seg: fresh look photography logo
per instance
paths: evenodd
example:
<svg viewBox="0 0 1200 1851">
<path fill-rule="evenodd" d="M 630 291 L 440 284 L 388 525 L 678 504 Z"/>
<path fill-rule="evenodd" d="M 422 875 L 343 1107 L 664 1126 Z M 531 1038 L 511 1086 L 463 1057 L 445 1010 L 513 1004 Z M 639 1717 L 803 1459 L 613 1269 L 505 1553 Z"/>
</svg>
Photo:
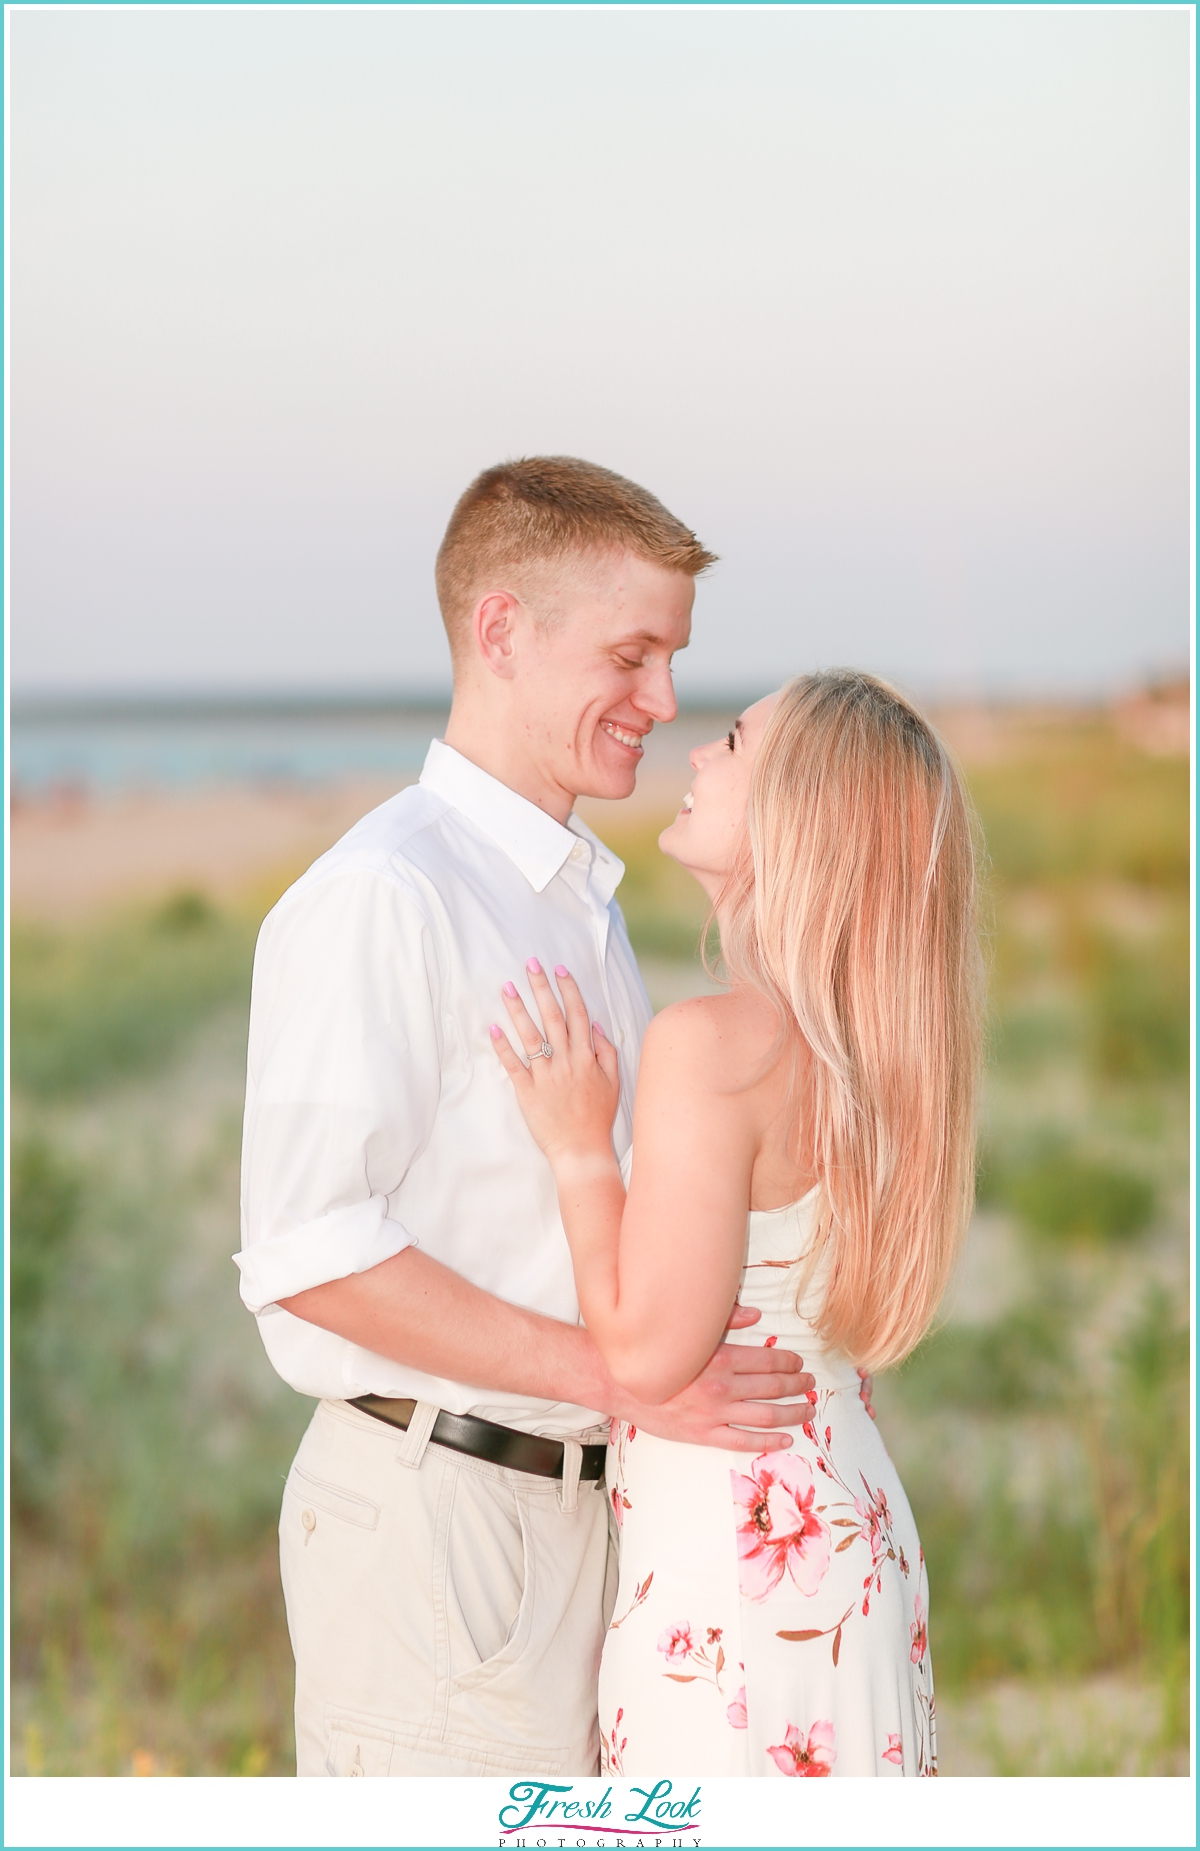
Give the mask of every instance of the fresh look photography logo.
<svg viewBox="0 0 1200 1851">
<path fill-rule="evenodd" d="M 701 1788 L 697 1785 L 677 1789 L 672 1781 L 664 1778 L 645 1788 L 632 1785 L 617 1790 L 610 1784 L 597 1791 L 568 1782 L 522 1781 L 513 1785 L 499 1812 L 500 1847 L 565 1847 L 604 1843 L 619 1851 L 673 1851 L 677 1848 L 701 1846 Z"/>
</svg>

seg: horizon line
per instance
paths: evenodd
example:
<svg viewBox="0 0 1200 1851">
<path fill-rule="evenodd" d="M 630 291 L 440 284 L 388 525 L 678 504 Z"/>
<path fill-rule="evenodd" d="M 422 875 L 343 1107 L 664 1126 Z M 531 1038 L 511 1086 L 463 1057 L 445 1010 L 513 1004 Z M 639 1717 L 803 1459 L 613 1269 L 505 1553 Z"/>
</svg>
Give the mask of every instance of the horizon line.
<svg viewBox="0 0 1200 1851">
<path fill-rule="evenodd" d="M 418 684 L 387 689 L 349 688 L 326 692 L 302 688 L 179 688 L 20 691 L 9 687 L 9 715 L 14 722 L 95 719 L 258 717 L 359 717 L 444 712 L 450 707 L 452 690 L 449 684 Z M 948 683 L 942 686 L 912 684 L 908 690 L 933 708 L 1051 705 L 1076 709 L 1104 706 L 1139 695 L 1161 694 L 1192 683 L 1189 664 L 1070 688 L 1052 681 Z M 710 685 L 677 691 L 679 715 L 736 710 L 761 697 L 761 687 L 747 683 L 720 688 Z M 884 676 L 903 687 L 902 678 Z"/>
</svg>

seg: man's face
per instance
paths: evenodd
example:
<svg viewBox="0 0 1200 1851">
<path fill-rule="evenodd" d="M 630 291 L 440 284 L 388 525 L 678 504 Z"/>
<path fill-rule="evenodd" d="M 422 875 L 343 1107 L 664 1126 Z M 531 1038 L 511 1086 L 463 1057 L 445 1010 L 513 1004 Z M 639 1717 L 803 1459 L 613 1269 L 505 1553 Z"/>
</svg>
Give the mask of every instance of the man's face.
<svg viewBox="0 0 1200 1851">
<path fill-rule="evenodd" d="M 625 554 L 597 559 L 555 599 L 560 614 L 543 624 L 523 614 L 518 637 L 514 694 L 527 748 L 548 790 L 617 800 L 632 794 L 645 739 L 655 722 L 670 722 L 677 710 L 670 668 L 672 654 L 688 644 L 695 587 L 691 577 Z"/>
</svg>

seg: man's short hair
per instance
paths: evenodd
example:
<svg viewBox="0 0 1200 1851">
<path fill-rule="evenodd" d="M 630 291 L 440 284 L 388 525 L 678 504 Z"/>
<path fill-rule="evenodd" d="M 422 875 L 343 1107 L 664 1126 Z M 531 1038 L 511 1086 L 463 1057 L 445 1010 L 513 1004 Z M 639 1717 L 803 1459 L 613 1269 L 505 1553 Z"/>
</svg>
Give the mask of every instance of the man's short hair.
<svg viewBox="0 0 1200 1851">
<path fill-rule="evenodd" d="M 478 599 L 492 589 L 510 589 L 522 596 L 546 571 L 619 550 L 693 578 L 715 562 L 715 556 L 647 490 L 603 467 L 569 456 L 547 456 L 510 461 L 485 470 L 470 485 L 456 504 L 436 559 L 436 583 L 440 607 L 454 658 L 465 648 L 471 617 Z"/>
</svg>

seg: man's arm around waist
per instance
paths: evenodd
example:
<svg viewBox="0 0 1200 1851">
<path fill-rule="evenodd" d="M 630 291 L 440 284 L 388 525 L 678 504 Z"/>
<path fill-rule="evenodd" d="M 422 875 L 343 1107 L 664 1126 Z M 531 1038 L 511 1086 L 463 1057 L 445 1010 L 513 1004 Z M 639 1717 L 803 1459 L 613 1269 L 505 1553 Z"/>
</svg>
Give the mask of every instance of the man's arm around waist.
<svg viewBox="0 0 1200 1851">
<path fill-rule="evenodd" d="M 494 1297 L 418 1250 L 410 1246 L 369 1270 L 331 1281 L 279 1301 L 283 1309 L 370 1351 L 442 1378 L 471 1383 L 481 1389 L 588 1407 L 628 1420 L 663 1438 L 757 1453 L 791 1443 L 791 1435 L 781 1430 L 796 1417 L 796 1406 L 776 1405 L 776 1398 L 803 1395 L 812 1384 L 794 1353 L 739 1344 L 722 1344 L 696 1381 L 657 1408 L 637 1403 L 611 1379 L 585 1328 L 548 1318 Z M 741 1313 L 736 1323 L 750 1324 L 758 1314 Z"/>
</svg>

